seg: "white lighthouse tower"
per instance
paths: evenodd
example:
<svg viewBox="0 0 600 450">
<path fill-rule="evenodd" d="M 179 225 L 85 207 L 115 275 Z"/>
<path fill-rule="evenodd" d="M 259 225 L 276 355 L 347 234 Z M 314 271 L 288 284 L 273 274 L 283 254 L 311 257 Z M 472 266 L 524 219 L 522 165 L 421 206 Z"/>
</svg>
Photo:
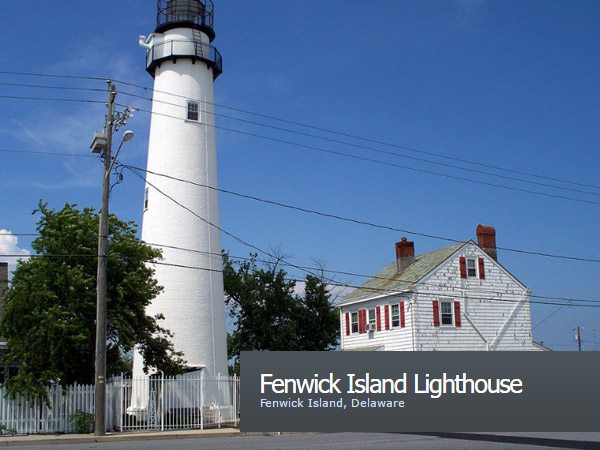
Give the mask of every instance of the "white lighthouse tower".
<svg viewBox="0 0 600 450">
<path fill-rule="evenodd" d="M 148 38 L 140 36 L 140 45 L 147 50 L 146 69 L 154 79 L 154 88 L 149 143 L 142 232 L 142 241 L 162 247 L 164 263 L 155 266 L 157 282 L 165 288 L 148 309 L 148 315 L 163 314 L 165 319 L 162 325 L 174 334 L 173 340 L 176 350 L 183 352 L 189 369 L 205 369 L 207 376 L 227 375 L 227 359 L 224 302 L 219 223 L 218 191 L 199 186 L 217 187 L 217 162 L 213 107 L 213 81 L 223 72 L 220 53 L 210 44 L 215 36 L 213 28 L 213 4 L 211 0 L 158 0 L 157 28 Z M 134 376 L 142 375 L 143 359 L 137 352 L 134 357 Z M 176 179 L 193 181 L 196 185 L 155 174 L 165 174 Z"/>
</svg>

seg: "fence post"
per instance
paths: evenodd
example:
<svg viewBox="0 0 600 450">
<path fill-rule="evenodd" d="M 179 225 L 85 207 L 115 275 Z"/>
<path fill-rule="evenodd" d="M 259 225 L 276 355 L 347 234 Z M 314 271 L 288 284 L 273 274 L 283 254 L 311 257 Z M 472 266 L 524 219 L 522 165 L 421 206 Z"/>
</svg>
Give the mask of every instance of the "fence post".
<svg viewBox="0 0 600 450">
<path fill-rule="evenodd" d="M 205 381 L 204 375 L 205 369 L 202 369 L 200 375 L 200 420 L 201 430 L 205 429 L 204 428 L 204 379 Z"/>
<path fill-rule="evenodd" d="M 237 399 L 237 376 L 235 373 L 233 379 L 232 397 L 234 420 L 234 425 L 238 425 Z"/>
</svg>

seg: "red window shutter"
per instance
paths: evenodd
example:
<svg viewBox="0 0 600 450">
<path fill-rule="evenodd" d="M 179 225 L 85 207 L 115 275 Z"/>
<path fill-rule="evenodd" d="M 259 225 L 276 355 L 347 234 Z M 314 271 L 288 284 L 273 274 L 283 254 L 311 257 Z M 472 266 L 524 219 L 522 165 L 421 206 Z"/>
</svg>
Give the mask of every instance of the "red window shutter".
<svg viewBox="0 0 600 450">
<path fill-rule="evenodd" d="M 439 301 L 435 300 L 431 303 L 433 303 L 433 321 L 434 327 L 438 327 L 440 326 L 439 309 Z"/>
<path fill-rule="evenodd" d="M 380 306 L 378 306 L 376 307 L 377 325 L 377 331 L 381 331 L 381 317 L 380 313 L 381 309 Z"/>
<path fill-rule="evenodd" d="M 350 315 L 347 311 L 347 313 L 345 313 L 346 331 L 346 335 L 350 335 Z"/>
<path fill-rule="evenodd" d="M 400 302 L 400 325 L 401 327 L 405 327 L 405 313 L 404 302 Z"/>
<path fill-rule="evenodd" d="M 465 257 L 461 257 L 459 258 L 460 272 L 460 277 L 463 278 L 467 278 L 466 262 L 466 258 Z"/>
<path fill-rule="evenodd" d="M 385 305 L 384 309 L 385 319 L 385 329 L 388 330 L 389 330 L 390 326 L 389 309 L 389 305 Z"/>
<path fill-rule="evenodd" d="M 481 279 L 485 279 L 484 260 L 484 259 L 480 257 L 478 260 L 479 270 L 479 278 Z"/>
<path fill-rule="evenodd" d="M 461 325 L 460 306 L 460 305 L 459 301 L 455 301 L 454 304 L 454 315 L 455 325 L 456 327 L 460 327 Z"/>
<path fill-rule="evenodd" d="M 366 310 L 359 310 L 359 333 L 366 333 Z"/>
</svg>

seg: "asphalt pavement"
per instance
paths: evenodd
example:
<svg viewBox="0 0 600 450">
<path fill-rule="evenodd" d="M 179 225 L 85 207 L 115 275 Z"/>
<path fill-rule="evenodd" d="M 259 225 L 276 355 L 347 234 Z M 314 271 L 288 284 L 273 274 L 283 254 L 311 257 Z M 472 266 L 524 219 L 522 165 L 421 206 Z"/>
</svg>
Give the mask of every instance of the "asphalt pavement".
<svg viewBox="0 0 600 450">
<path fill-rule="evenodd" d="M 184 449 L 284 449 L 310 449 L 337 448 L 345 450 L 358 449 L 443 449 L 511 449 L 528 450 L 549 448 L 600 449 L 600 433 L 470 433 L 466 432 L 446 433 L 278 433 L 245 433 L 232 428 L 205 430 L 187 430 L 160 432 L 110 433 L 102 437 L 84 434 L 39 435 L 0 437 L 0 447 L 42 450 L 47 449 L 99 449 L 162 450 L 171 448 Z"/>
</svg>

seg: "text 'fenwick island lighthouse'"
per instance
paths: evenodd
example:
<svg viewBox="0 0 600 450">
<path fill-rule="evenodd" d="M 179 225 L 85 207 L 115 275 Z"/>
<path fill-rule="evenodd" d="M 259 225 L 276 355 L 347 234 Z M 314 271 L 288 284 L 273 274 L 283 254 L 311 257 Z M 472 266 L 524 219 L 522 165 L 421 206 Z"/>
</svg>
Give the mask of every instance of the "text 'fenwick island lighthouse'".
<svg viewBox="0 0 600 450">
<path fill-rule="evenodd" d="M 161 325 L 172 332 L 175 349 L 183 352 L 189 370 L 204 369 L 206 376 L 227 375 L 226 340 L 218 197 L 217 191 L 206 186 L 217 188 L 217 166 L 214 118 L 213 82 L 222 72 L 222 57 L 211 44 L 215 36 L 213 25 L 213 4 L 211 0 L 158 0 L 157 28 L 149 37 L 140 36 L 140 45 L 147 50 L 146 69 L 154 79 L 154 85 L 149 143 L 142 232 L 143 242 L 161 247 L 165 264 L 155 264 L 155 277 L 164 290 L 147 309 L 148 315 L 163 314 L 165 318 Z M 143 358 L 136 352 L 134 356 L 134 376 L 143 376 Z"/>
</svg>

